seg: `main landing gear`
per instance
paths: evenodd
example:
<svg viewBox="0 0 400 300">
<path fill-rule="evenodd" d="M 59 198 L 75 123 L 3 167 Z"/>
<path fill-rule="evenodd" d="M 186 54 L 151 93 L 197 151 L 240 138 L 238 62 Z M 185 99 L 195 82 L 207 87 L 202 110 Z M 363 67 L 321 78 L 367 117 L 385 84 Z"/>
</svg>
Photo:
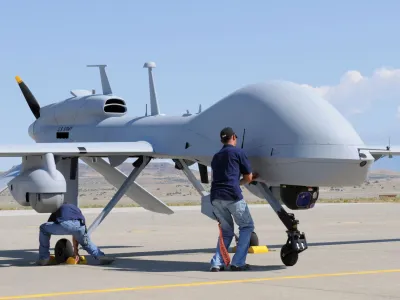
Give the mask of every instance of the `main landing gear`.
<svg viewBox="0 0 400 300">
<path fill-rule="evenodd" d="M 63 238 L 59 240 L 58 240 L 55 246 L 54 251 L 55 260 L 57 264 L 65 263 L 66 262 L 68 258 L 73 257 L 74 253 L 72 243 L 67 239 Z"/>
<path fill-rule="evenodd" d="M 285 245 L 281 248 L 280 255 L 282 262 L 287 266 L 292 266 L 296 264 L 298 260 L 298 256 L 301 252 L 305 251 L 308 247 L 306 240 L 305 233 L 298 230 L 297 226 L 299 222 L 292 213 L 287 213 L 283 208 L 280 203 L 273 195 L 266 184 L 261 182 L 255 182 L 254 184 L 258 187 L 260 191 L 271 206 L 287 229 L 287 235 L 288 237 Z"/>
</svg>

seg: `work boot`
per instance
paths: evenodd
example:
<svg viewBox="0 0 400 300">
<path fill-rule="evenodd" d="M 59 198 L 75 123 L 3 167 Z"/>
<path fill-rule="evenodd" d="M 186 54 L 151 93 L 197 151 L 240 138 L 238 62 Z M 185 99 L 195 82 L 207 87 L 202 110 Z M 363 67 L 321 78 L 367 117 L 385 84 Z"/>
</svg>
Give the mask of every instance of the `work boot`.
<svg viewBox="0 0 400 300">
<path fill-rule="evenodd" d="M 245 264 L 245 265 L 239 267 L 237 266 L 231 265 L 230 270 L 233 271 L 243 271 L 250 270 L 250 266 L 249 264 Z"/>
<path fill-rule="evenodd" d="M 44 266 L 49 265 L 55 265 L 57 264 L 54 258 L 52 257 L 45 259 L 40 259 L 35 262 L 36 265 Z"/>
<path fill-rule="evenodd" d="M 225 270 L 225 267 L 222 265 L 223 266 L 214 266 L 210 268 L 211 273 L 212 272 L 216 272 L 223 271 Z"/>
<path fill-rule="evenodd" d="M 40 259 L 36 261 L 36 265 L 44 266 L 49 264 L 50 259 Z"/>
<path fill-rule="evenodd" d="M 98 259 L 101 265 L 105 265 L 110 264 L 113 262 L 114 262 L 115 258 L 107 256 L 102 256 L 98 257 Z"/>
</svg>

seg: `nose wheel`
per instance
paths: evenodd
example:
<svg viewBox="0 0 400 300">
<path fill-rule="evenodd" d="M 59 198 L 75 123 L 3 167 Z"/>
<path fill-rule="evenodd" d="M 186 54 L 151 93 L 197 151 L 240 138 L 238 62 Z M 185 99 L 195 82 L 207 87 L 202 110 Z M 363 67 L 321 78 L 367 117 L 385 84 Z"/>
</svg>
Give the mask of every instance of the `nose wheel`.
<svg viewBox="0 0 400 300">
<path fill-rule="evenodd" d="M 286 244 L 281 248 L 280 255 L 281 259 L 284 265 L 287 266 L 293 266 L 297 263 L 298 259 L 298 252 L 293 251 L 292 247 L 290 245 Z"/>
<path fill-rule="evenodd" d="M 285 266 L 293 266 L 297 263 L 298 259 L 299 253 L 302 252 L 308 248 L 305 236 L 305 234 L 298 231 L 287 231 L 288 237 L 288 239 L 286 243 L 281 249 L 280 255 L 281 259 Z"/>
</svg>

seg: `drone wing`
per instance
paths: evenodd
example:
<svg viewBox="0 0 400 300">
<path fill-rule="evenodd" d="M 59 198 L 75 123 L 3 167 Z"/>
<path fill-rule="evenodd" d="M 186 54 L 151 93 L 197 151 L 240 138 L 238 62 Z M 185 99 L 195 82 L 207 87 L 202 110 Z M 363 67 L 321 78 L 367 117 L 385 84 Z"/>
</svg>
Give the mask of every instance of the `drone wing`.
<svg viewBox="0 0 400 300">
<path fill-rule="evenodd" d="M 131 156 L 146 155 L 153 153 L 153 148 L 148 142 L 142 141 L 136 142 L 120 142 L 98 143 L 47 143 L 40 143 L 25 145 L 20 144 L 8 145 L 0 145 L 0 157 L 18 157 L 34 155 L 42 155 L 48 153 L 53 153 L 54 155 L 67 156 L 109 156 L 116 155 Z M 21 165 L 16 165 L 8 171 L 0 175 L 0 192 L 6 189 L 9 181 L 18 176 L 21 170 Z"/>
<path fill-rule="evenodd" d="M 395 147 L 397 148 L 392 148 L 388 150 L 386 149 L 374 149 L 368 150 L 371 154 L 371 155 L 394 156 L 399 156 L 400 154 L 400 147 Z"/>
<path fill-rule="evenodd" d="M 375 161 L 383 157 L 387 156 L 390 158 L 392 158 L 394 156 L 400 156 L 400 146 L 390 147 L 381 147 L 377 146 L 379 147 L 365 147 L 359 148 L 360 153 L 361 152 L 366 151 L 370 153 L 375 159 Z"/>
<path fill-rule="evenodd" d="M 0 145 L 0 157 L 18 157 L 34 155 L 42 155 L 48 153 L 53 153 L 54 155 L 67 156 L 99 156 L 122 155 L 129 156 L 148 155 L 153 153 L 153 147 L 148 142 L 142 141 L 135 142 L 106 142 L 102 143 L 94 142 L 90 142 L 56 143 L 45 143 L 27 144 L 23 145 L 19 144 L 7 145 Z"/>
<path fill-rule="evenodd" d="M 87 163 L 104 176 L 106 180 L 116 187 L 119 188 L 126 177 L 122 172 L 110 166 L 105 162 L 101 165 L 93 163 L 86 157 L 93 157 L 97 156 L 101 157 L 120 156 L 130 156 L 149 155 L 153 153 L 153 147 L 148 142 L 142 141 L 136 142 L 116 142 L 94 143 L 87 142 L 79 143 L 40 143 L 28 145 L 4 145 L 0 146 L 0 157 L 12 157 L 36 155 L 42 155 L 48 153 L 52 153 L 59 156 L 77 156 Z M 129 188 L 126 194 L 129 197 L 145 209 L 154 212 L 166 214 L 174 213 L 167 205 L 134 182 Z M 8 182 L 21 173 L 21 165 L 17 165 L 8 171 L 0 176 L 0 192 L 6 189 Z M 108 168 L 104 169 L 106 164 Z"/>
</svg>

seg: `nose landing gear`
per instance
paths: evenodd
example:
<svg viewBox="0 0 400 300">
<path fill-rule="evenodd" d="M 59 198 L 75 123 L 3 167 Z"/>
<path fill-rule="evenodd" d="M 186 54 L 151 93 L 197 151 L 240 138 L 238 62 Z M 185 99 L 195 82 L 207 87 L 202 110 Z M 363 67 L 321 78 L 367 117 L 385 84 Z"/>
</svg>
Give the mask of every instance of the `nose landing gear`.
<svg viewBox="0 0 400 300">
<path fill-rule="evenodd" d="M 275 198 L 269 189 L 264 183 L 260 182 L 256 182 L 255 184 L 276 213 L 280 219 L 287 229 L 286 233 L 288 237 L 285 245 L 283 245 L 280 252 L 280 256 L 283 263 L 287 266 L 294 266 L 297 262 L 299 253 L 305 251 L 308 247 L 306 239 L 304 232 L 300 232 L 297 228 L 299 221 L 295 219 L 294 214 L 288 213 L 284 210 L 280 203 Z"/>
<path fill-rule="evenodd" d="M 282 262 L 287 266 L 294 266 L 297 262 L 299 253 L 300 253 L 308 248 L 306 240 L 305 235 L 304 233 L 294 232 L 287 231 L 288 237 L 288 239 L 285 245 L 281 247 L 280 255 Z"/>
</svg>

